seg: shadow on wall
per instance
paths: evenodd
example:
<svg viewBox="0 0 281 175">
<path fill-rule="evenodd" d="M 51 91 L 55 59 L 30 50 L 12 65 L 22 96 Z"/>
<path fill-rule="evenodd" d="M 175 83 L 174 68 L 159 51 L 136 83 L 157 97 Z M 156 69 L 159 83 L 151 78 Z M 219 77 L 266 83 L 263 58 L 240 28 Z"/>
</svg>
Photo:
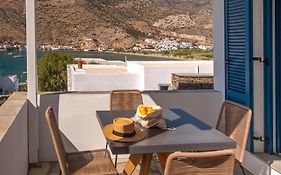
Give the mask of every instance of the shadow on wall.
<svg viewBox="0 0 281 175">
<path fill-rule="evenodd" d="M 210 125 L 210 126 L 215 127 L 218 119 L 219 113 L 223 99 L 222 97 L 222 93 L 217 91 L 211 90 L 194 90 L 190 91 L 186 90 L 188 91 L 180 91 L 158 92 L 145 92 L 145 95 L 150 97 L 152 101 L 153 101 L 164 109 L 179 108 L 189 112 L 192 115 L 196 117 Z"/>
<path fill-rule="evenodd" d="M 1 162 L 0 166 L 0 170 L 1 170 L 0 174 L 5 174 L 14 175 L 23 174 L 27 174 L 28 168 L 28 148 L 27 115 L 27 102 L 24 103 L 24 104 L 16 115 L 14 120 L 6 133 L 0 142 L 0 162 Z"/>
<path fill-rule="evenodd" d="M 40 104 L 38 117 L 39 119 L 39 148 L 39 161 L 56 161 L 57 157 L 55 151 L 54 146 L 48 126 L 45 117 L 45 111 L 50 105 L 53 109 L 56 117 L 57 123 L 59 123 L 59 115 L 58 117 L 59 111 L 59 107 L 60 95 L 62 94 L 47 94 L 45 95 L 41 95 L 40 98 Z M 78 151 L 78 150 L 66 136 L 61 131 L 61 135 L 65 148 L 67 152 L 74 152 Z"/>
</svg>

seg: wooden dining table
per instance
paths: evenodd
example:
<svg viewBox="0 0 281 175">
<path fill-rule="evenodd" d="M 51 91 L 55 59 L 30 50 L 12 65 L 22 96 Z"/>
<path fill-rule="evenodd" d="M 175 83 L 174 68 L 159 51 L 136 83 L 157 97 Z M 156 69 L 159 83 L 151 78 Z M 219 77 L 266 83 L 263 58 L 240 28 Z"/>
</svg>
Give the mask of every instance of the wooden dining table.
<svg viewBox="0 0 281 175">
<path fill-rule="evenodd" d="M 138 164 L 141 162 L 140 174 L 145 175 L 149 174 L 151 160 L 153 153 L 157 154 L 159 160 L 163 171 L 164 171 L 167 158 L 170 153 L 178 151 L 206 151 L 215 150 L 232 149 L 236 148 L 236 143 L 231 139 L 194 116 L 182 109 L 174 109 L 163 110 L 162 115 L 165 120 L 168 127 L 175 128 L 175 130 L 170 131 L 157 128 L 150 128 L 148 129 L 144 128 L 144 132 L 146 132 L 146 137 L 141 141 L 129 143 L 107 140 L 109 148 L 113 154 L 131 154 L 123 172 L 126 175 L 132 174 Z M 135 115 L 136 111 L 97 111 L 96 114 L 98 120 L 101 128 L 113 122 L 113 119 L 120 117 L 130 118 Z"/>
</svg>

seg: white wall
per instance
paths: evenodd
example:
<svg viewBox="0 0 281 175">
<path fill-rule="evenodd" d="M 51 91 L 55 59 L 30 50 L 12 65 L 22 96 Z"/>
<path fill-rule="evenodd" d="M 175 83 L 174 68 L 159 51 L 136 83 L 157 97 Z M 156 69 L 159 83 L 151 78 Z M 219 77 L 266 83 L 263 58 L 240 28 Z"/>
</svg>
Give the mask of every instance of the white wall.
<svg viewBox="0 0 281 175">
<path fill-rule="evenodd" d="M 0 141 L 0 174 L 7 175 L 26 175 L 28 172 L 28 141 L 27 118 L 27 111 L 26 94 L 24 99 L 14 99 L 12 102 L 9 98 L 5 103 L 0 109 L 0 130 L 8 126 L 8 130 L 4 133 L 1 133 L 1 137 L 3 137 Z M 9 126 L 8 122 L 11 118 L 13 120 Z M 5 119 L 6 116 L 9 119 Z"/>
<path fill-rule="evenodd" d="M 256 136 L 260 136 L 264 137 L 264 82 L 264 63 L 259 62 L 254 60 L 253 65 L 253 80 L 254 108 L 253 112 L 254 120 L 254 135 Z M 264 51 L 263 42 L 264 42 L 263 37 L 263 0 L 257 0 L 253 1 L 253 56 L 256 57 L 263 57 L 264 54 L 263 49 Z M 263 152 L 264 150 L 264 143 L 259 141 L 255 141 L 254 144 L 254 151 L 257 152 Z"/>
<path fill-rule="evenodd" d="M 221 107 L 222 102 L 222 95 L 220 92 L 212 90 L 198 90 L 192 91 L 193 90 L 189 91 L 166 92 L 147 92 L 147 95 L 144 96 L 145 103 L 150 104 L 151 99 L 155 104 L 160 105 L 163 109 L 178 108 L 184 109 L 191 114 L 197 117 L 211 126 L 215 127 L 219 115 L 219 111 Z"/>
<path fill-rule="evenodd" d="M 40 96 L 39 121 L 39 161 L 45 161 L 56 160 L 56 157 L 50 135 L 44 117 L 44 113 L 48 105 L 54 106 L 55 112 L 58 117 L 59 126 L 64 136 L 64 142 L 68 151 L 96 149 L 105 147 L 105 140 L 98 122 L 96 118 L 96 110 L 109 110 L 109 93 L 103 93 L 97 94 L 91 93 L 72 93 L 68 94 L 52 94 Z M 188 111 L 212 126 L 214 126 L 217 120 L 222 98 L 221 93 L 214 91 L 184 91 L 180 92 L 149 92 L 144 95 L 144 104 L 154 104 L 156 103 L 165 109 L 170 108 L 181 108 Z"/>
<path fill-rule="evenodd" d="M 111 91 L 115 89 L 139 89 L 141 88 L 141 84 L 140 77 L 138 74 L 128 73 L 100 73 L 96 74 L 74 74 L 72 78 L 73 78 L 72 82 L 72 91 Z"/>
<path fill-rule="evenodd" d="M 145 71 L 144 80 L 145 78 L 145 90 L 159 90 L 159 84 L 171 84 L 172 73 L 198 73 L 198 70 L 200 71 L 199 73 L 206 73 L 213 74 L 213 62 L 211 61 L 194 61 L 190 62 L 188 63 L 190 64 L 175 65 L 171 63 L 170 65 L 158 66 L 157 65 L 153 66 L 154 65 L 150 66 L 149 65 L 144 67 Z"/>
<path fill-rule="evenodd" d="M 45 161 L 56 160 L 56 155 L 54 151 L 54 146 L 51 140 L 51 137 L 49 129 L 47 125 L 47 121 L 45 119 L 45 113 L 46 109 L 50 106 L 53 107 L 54 112 L 56 116 L 57 117 L 58 117 L 59 99 L 60 94 L 53 94 L 49 95 L 40 95 L 39 102 L 40 102 L 39 106 L 38 115 L 38 121 L 39 125 L 38 129 L 39 147 L 39 158 L 38 156 L 39 161 Z"/>
<path fill-rule="evenodd" d="M 213 13 L 214 29 L 213 33 L 214 39 L 214 89 L 222 92 L 224 98 L 225 90 L 225 63 L 224 65 L 225 54 L 224 49 L 225 51 L 224 36 L 224 1 L 222 0 L 213 0 Z"/>
<path fill-rule="evenodd" d="M 159 90 L 159 84 L 171 84 L 172 73 L 204 73 L 213 74 L 213 61 L 168 61 L 170 62 L 164 61 L 149 61 L 143 62 L 133 61 L 129 61 L 127 67 L 129 72 L 131 72 L 138 73 L 143 84 L 143 88 L 140 89 L 143 90 Z"/>
<path fill-rule="evenodd" d="M 139 75 L 140 90 L 144 90 L 145 88 L 145 80 L 144 73 L 145 69 L 144 71 L 144 67 L 143 65 L 135 64 L 135 63 L 131 61 L 127 61 L 126 64 L 127 62 L 127 69 L 129 73 L 134 73 Z"/>
<path fill-rule="evenodd" d="M 127 61 L 127 72 L 119 73 L 114 72 L 102 73 L 88 73 L 82 70 L 76 71 L 70 66 L 68 69 L 68 91 L 110 91 L 116 89 L 128 89 L 151 90 L 159 90 L 159 84 L 171 84 L 172 73 L 204 73 L 213 74 L 213 61 L 152 61 L 146 61 L 142 62 L 134 61 Z M 110 70 L 110 67 L 106 68 Z"/>
</svg>

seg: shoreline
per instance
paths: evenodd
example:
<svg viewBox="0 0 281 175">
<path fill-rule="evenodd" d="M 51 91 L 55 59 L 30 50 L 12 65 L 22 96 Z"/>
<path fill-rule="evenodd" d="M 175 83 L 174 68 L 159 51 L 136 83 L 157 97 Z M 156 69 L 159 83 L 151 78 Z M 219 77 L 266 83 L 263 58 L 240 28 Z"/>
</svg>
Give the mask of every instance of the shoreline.
<svg viewBox="0 0 281 175">
<path fill-rule="evenodd" d="M 186 58 L 180 57 L 170 56 L 170 57 L 165 55 L 157 54 L 146 54 L 138 53 L 122 52 L 106 51 L 104 53 L 114 54 L 125 55 L 133 55 L 137 56 L 152 57 L 156 58 L 171 59 L 181 61 L 209 61 L 214 59 L 206 59 L 200 58 L 202 59 L 194 58 Z"/>
<path fill-rule="evenodd" d="M 74 52 L 82 53 L 80 52 L 86 53 L 90 52 L 97 53 L 114 54 L 118 55 L 122 55 L 127 56 L 125 55 L 132 56 L 150 57 L 153 59 L 154 58 L 160 58 L 169 60 L 182 61 L 204 61 L 213 60 L 213 59 L 195 58 L 187 58 L 174 56 L 170 56 L 159 54 L 146 54 L 140 53 L 124 52 L 106 51 L 98 52 L 100 51 L 89 51 L 71 50 L 58 50 L 58 52 Z M 49 51 L 37 50 L 37 52 L 47 52 Z M 8 51 L 0 51 L 0 53 L 8 53 Z M 56 52 L 55 50 L 54 52 Z M 152 59 L 151 61 L 153 61 Z"/>
<path fill-rule="evenodd" d="M 146 54 L 138 53 L 122 52 L 106 51 L 103 53 L 116 54 L 125 55 L 129 55 L 144 56 L 148 57 L 163 58 L 170 59 L 186 61 L 192 60 L 192 58 L 190 58 L 186 59 L 181 57 L 177 57 L 171 56 L 171 57 L 159 54 L 160 55 L 156 54 Z"/>
</svg>

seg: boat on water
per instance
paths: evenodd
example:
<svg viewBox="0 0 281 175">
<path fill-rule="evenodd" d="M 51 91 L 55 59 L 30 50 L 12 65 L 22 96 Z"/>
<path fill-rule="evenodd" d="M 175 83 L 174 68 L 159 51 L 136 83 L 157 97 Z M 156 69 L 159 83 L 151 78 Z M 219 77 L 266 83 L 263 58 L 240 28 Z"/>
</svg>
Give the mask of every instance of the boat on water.
<svg viewBox="0 0 281 175">
<path fill-rule="evenodd" d="M 24 55 L 14 55 L 13 58 L 24 58 Z"/>
</svg>

